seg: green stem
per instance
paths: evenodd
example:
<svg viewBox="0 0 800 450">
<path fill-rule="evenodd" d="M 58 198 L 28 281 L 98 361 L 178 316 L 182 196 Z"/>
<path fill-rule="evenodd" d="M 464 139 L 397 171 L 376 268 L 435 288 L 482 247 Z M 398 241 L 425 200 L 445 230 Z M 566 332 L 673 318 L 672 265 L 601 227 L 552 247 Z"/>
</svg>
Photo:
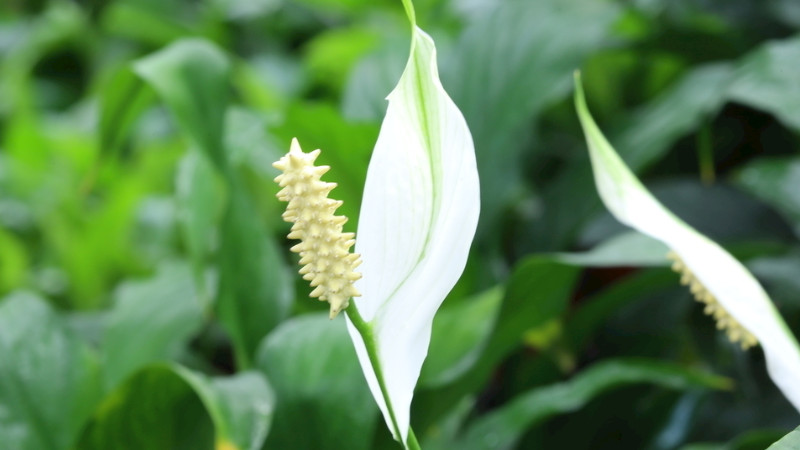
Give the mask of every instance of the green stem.
<svg viewBox="0 0 800 450">
<path fill-rule="evenodd" d="M 711 133 L 711 126 L 706 123 L 701 128 L 697 136 L 698 159 L 701 179 L 703 183 L 708 185 L 714 183 L 715 177 L 714 159 L 713 150 L 713 145 Z"/>
<path fill-rule="evenodd" d="M 420 444 L 419 443 L 412 428 L 409 427 L 409 433 L 407 441 L 407 448 L 410 450 L 421 450 Z"/>
<path fill-rule="evenodd" d="M 378 356 L 377 345 L 375 338 L 374 331 L 370 323 L 366 322 L 360 314 L 355 304 L 355 302 L 351 301 L 345 312 L 362 338 L 364 342 L 370 362 L 377 378 L 382 395 L 389 413 L 393 428 L 393 432 L 396 436 L 401 437 L 401 435 L 399 427 L 383 376 L 382 369 Z M 413 431 L 409 426 L 409 435 L 407 441 L 406 447 L 411 450 L 421 450 Z"/>
</svg>

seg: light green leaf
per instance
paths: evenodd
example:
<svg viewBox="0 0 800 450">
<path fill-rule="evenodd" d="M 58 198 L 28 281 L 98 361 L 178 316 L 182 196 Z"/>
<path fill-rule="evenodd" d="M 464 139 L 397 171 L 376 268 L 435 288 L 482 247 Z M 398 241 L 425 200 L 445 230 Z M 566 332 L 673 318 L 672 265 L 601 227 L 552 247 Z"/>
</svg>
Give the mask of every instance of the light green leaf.
<svg viewBox="0 0 800 450">
<path fill-rule="evenodd" d="M 375 406 L 365 382 L 342 320 L 329 320 L 327 314 L 314 314 L 297 317 L 284 322 L 265 339 L 259 349 L 257 357 L 257 368 L 266 374 L 275 390 L 277 402 L 272 430 L 267 439 L 266 448 L 305 448 L 338 450 L 344 448 L 356 450 L 369 448 L 377 418 Z"/>
<path fill-rule="evenodd" d="M 208 160 L 196 152 L 187 152 L 179 163 L 176 176 L 175 199 L 177 206 L 178 221 L 192 265 L 199 296 L 204 307 L 211 304 L 210 296 L 214 293 L 206 292 L 205 274 L 208 259 L 216 249 L 214 245 L 218 236 L 218 225 L 223 215 L 225 207 L 226 186 Z"/>
<path fill-rule="evenodd" d="M 97 356 L 87 345 L 68 331 L 61 319 L 43 300 L 29 293 L 17 292 L 3 299 L 0 305 L 0 440 L 5 448 L 20 450 L 69 450 L 100 398 L 102 386 Z"/>
<path fill-rule="evenodd" d="M 203 321 L 202 307 L 197 296 L 191 271 L 185 264 L 169 263 L 160 267 L 155 276 L 147 280 L 124 283 L 115 294 L 115 303 L 108 316 L 102 347 L 104 362 L 105 389 L 112 389 L 133 372 L 154 361 L 168 361 L 174 359 L 187 343 L 190 337 L 197 332 Z"/>
<path fill-rule="evenodd" d="M 134 62 L 134 71 L 148 83 L 169 107 L 183 131 L 187 134 L 193 145 L 201 150 L 220 169 L 227 167 L 223 141 L 224 118 L 228 100 L 228 79 L 230 71 L 230 63 L 226 55 L 211 43 L 198 39 L 183 39 L 158 52 Z"/>
<path fill-rule="evenodd" d="M 154 100 L 153 93 L 133 71 L 130 65 L 125 64 L 113 73 L 100 89 L 100 121 L 99 126 L 101 153 L 106 154 L 114 154 L 123 143 L 136 120 L 141 114 Z"/>
<path fill-rule="evenodd" d="M 662 242 L 637 232 L 626 232 L 613 237 L 596 246 L 589 251 L 580 253 L 557 253 L 553 255 L 554 259 L 564 263 L 576 265 L 593 267 L 620 266 L 666 266 L 670 262 L 665 258 L 669 250 Z"/>
<path fill-rule="evenodd" d="M 768 446 L 768 450 L 796 450 L 800 449 L 800 426 L 798 428 L 794 430 L 769 447 Z"/>
</svg>

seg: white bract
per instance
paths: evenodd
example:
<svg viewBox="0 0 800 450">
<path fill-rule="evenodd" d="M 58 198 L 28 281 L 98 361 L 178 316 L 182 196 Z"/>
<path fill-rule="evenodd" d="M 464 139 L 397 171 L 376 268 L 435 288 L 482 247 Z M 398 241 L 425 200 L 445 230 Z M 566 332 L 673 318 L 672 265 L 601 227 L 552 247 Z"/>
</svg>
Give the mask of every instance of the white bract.
<svg viewBox="0 0 800 450">
<path fill-rule="evenodd" d="M 477 224 L 479 212 L 479 185 L 473 142 L 464 117 L 442 87 L 438 76 L 435 47 L 431 38 L 414 24 L 413 10 L 406 4 L 413 30 L 410 57 L 398 84 L 388 97 L 389 105 L 369 164 L 356 239 L 356 252 L 362 256 L 362 277 L 355 285 L 362 296 L 352 301 L 371 332 L 372 343 L 366 341 L 354 324 L 358 319 L 348 310 L 348 327 L 370 388 L 394 437 L 405 444 L 408 438 L 410 406 L 414 388 L 428 349 L 434 315 L 463 271 Z"/>
<path fill-rule="evenodd" d="M 706 305 L 705 311 L 716 319 L 718 327 L 726 332 L 731 340 L 746 348 L 759 343 L 763 349 L 770 375 L 775 383 L 794 406 L 800 411 L 800 346 L 762 287 L 747 269 L 716 243 L 699 233 L 669 211 L 648 191 L 624 163 L 596 125 L 588 110 L 579 77 L 576 73 L 575 100 L 578 115 L 586 137 L 596 184 L 601 199 L 612 214 L 620 221 L 662 242 L 672 249 L 671 258 L 676 260 L 673 268 L 682 273 L 682 282 L 689 285 L 693 294 Z"/>
</svg>

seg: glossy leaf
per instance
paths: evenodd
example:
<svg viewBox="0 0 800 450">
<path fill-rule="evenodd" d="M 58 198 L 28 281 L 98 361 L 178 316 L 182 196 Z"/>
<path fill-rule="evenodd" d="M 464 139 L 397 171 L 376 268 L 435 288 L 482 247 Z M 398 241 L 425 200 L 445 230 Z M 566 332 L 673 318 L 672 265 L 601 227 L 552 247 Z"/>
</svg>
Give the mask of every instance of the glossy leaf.
<svg viewBox="0 0 800 450">
<path fill-rule="evenodd" d="M 361 449 L 369 449 L 377 417 L 375 404 L 364 381 L 357 359 L 343 322 L 339 320 L 329 321 L 327 314 L 312 314 L 294 318 L 284 322 L 267 337 L 259 348 L 256 360 L 256 367 L 266 374 L 275 390 L 277 403 L 272 429 L 265 444 L 267 448 Z"/>
<path fill-rule="evenodd" d="M 17 292 L 3 299 L 0 308 L 0 440 L 6 448 L 22 450 L 64 450 L 71 449 L 82 428 L 100 399 L 102 386 L 97 355 L 85 343 L 68 331 L 61 318 L 41 299 L 29 293 Z"/>
</svg>

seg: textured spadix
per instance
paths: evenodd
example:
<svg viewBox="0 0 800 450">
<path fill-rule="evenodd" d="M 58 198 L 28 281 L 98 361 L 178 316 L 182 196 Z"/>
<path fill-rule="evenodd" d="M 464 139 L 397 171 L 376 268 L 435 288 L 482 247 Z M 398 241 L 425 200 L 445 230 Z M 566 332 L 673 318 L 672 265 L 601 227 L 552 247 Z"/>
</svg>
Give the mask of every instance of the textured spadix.
<svg viewBox="0 0 800 450">
<path fill-rule="evenodd" d="M 372 343 L 366 342 L 348 319 L 348 326 L 370 388 L 394 437 L 405 444 L 408 437 L 410 403 L 423 361 L 427 353 L 434 314 L 463 271 L 479 216 L 479 187 L 473 142 L 464 118 L 442 87 L 438 77 L 435 46 L 431 38 L 414 25 L 413 12 L 406 3 L 413 30 L 410 56 L 399 83 L 388 97 L 389 105 L 369 165 L 360 214 L 356 250 L 363 257 L 362 278 L 356 285 L 363 296 L 353 302 L 371 330 Z M 378 370 L 372 366 L 367 345 L 377 357 Z"/>
<path fill-rule="evenodd" d="M 624 163 L 596 125 L 588 110 L 579 77 L 576 73 L 575 102 L 579 118 L 586 136 L 597 189 L 604 204 L 617 219 L 643 233 L 660 240 L 672 249 L 673 268 L 682 274 L 682 280 L 705 305 L 705 311 L 717 320 L 718 327 L 725 330 L 729 338 L 746 348 L 759 343 L 764 351 L 769 372 L 773 380 L 793 405 L 800 411 L 800 346 L 762 287 L 747 269 L 716 243 L 699 233 L 669 211 L 647 190 Z"/>
<path fill-rule="evenodd" d="M 353 284 L 361 275 L 353 271 L 360 263 L 359 255 L 348 252 L 350 247 L 355 243 L 353 233 L 343 233 L 343 224 L 347 221 L 346 217 L 333 215 L 342 202 L 326 197 L 337 184 L 321 181 L 320 177 L 329 170 L 329 166 L 315 166 L 314 163 L 321 150 L 303 153 L 297 140 L 293 138 L 289 153 L 272 165 L 283 172 L 274 179 L 282 188 L 277 195 L 279 200 L 288 202 L 287 208 L 283 215 L 285 221 L 293 223 L 289 238 L 301 240 L 291 250 L 300 254 L 300 272 L 314 289 L 309 295 L 330 303 L 330 316 L 332 320 L 340 311 L 348 306 L 350 298 L 359 295 Z"/>
</svg>

